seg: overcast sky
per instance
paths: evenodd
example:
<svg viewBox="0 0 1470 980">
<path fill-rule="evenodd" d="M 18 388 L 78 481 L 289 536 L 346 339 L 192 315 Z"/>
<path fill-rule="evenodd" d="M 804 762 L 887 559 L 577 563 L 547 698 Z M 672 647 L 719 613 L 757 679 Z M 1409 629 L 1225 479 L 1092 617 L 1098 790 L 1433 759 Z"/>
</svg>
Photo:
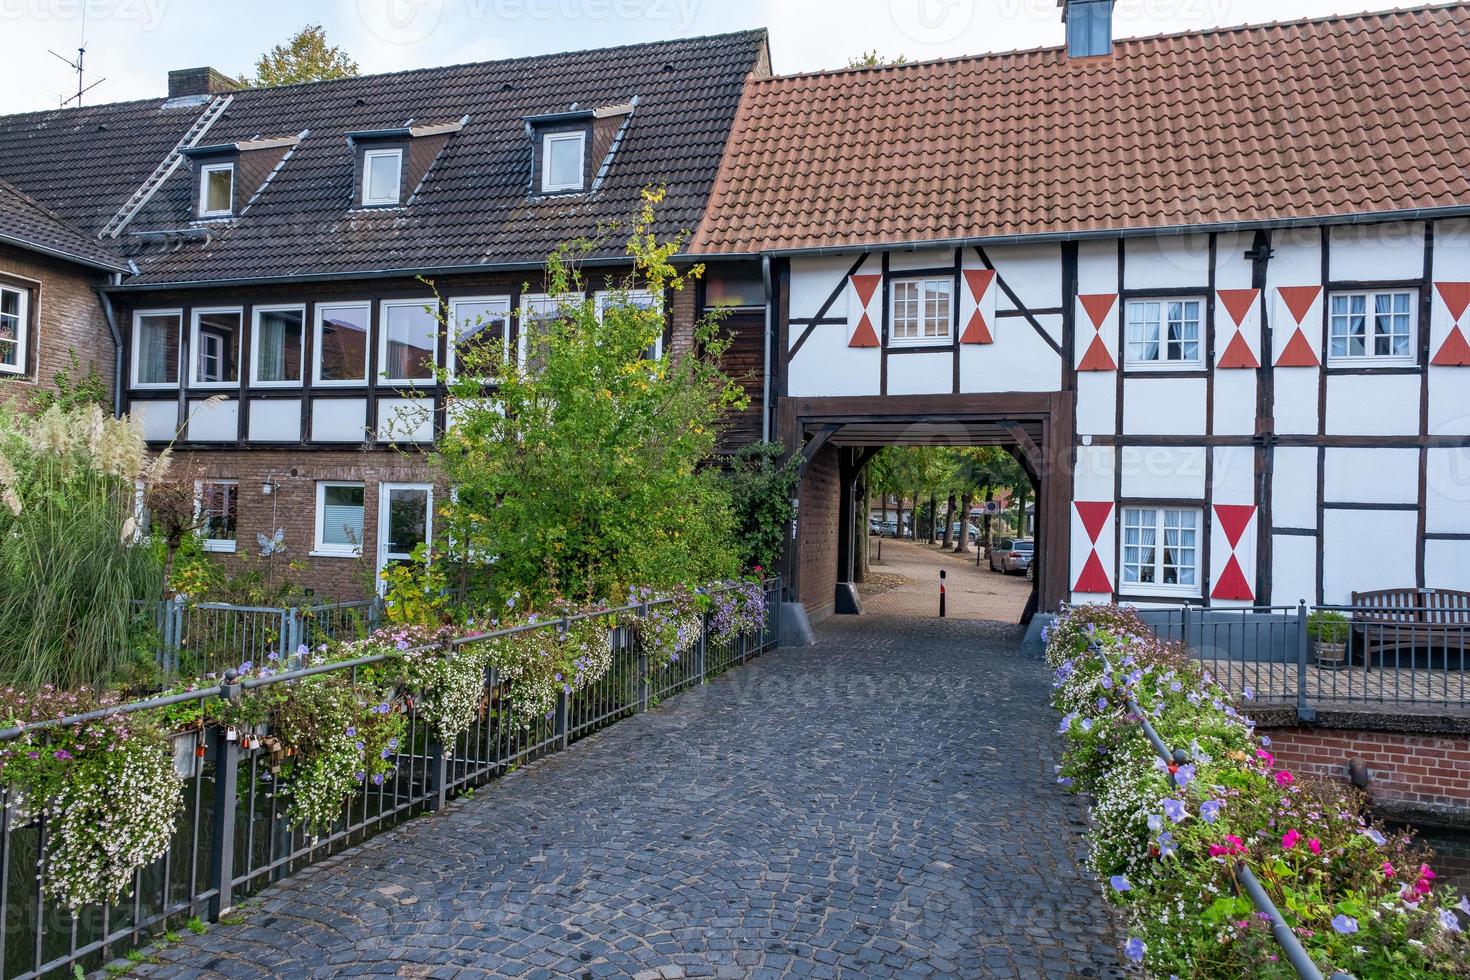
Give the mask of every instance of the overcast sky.
<svg viewBox="0 0 1470 980">
<path fill-rule="evenodd" d="M 107 79 L 85 97 L 89 104 L 163 95 L 168 69 L 209 65 L 232 74 L 249 72 L 260 53 L 315 20 L 370 73 L 713 33 L 764 26 L 770 29 L 775 71 L 786 73 L 844 66 L 848 58 L 870 49 L 915 60 L 1060 43 L 1062 31 L 1056 0 L 549 0 L 159 0 L 0 0 L 0 114 L 53 107 L 75 88 L 75 74 L 48 50 L 73 58 L 86 30 L 88 80 Z M 1115 33 L 1121 37 L 1356 11 L 1372 0 L 1118 0 Z"/>
</svg>

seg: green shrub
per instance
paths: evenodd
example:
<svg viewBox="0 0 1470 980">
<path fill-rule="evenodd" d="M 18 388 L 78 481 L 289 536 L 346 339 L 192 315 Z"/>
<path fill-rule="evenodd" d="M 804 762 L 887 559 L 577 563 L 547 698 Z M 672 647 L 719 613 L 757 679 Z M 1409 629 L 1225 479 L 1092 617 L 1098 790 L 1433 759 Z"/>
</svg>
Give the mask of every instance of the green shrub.
<svg viewBox="0 0 1470 980">
<path fill-rule="evenodd" d="M 1350 621 L 1347 616 L 1339 612 L 1324 610 L 1316 610 L 1309 614 L 1307 621 L 1307 632 L 1311 638 L 1320 642 L 1333 644 L 1346 642 L 1350 629 Z"/>
<path fill-rule="evenodd" d="M 744 446 L 730 457 L 725 474 L 735 517 L 735 544 L 745 569 L 772 569 L 780 555 L 793 514 L 791 500 L 799 478 L 800 457 L 792 453 L 788 458 L 781 443 L 762 442 Z"/>
</svg>

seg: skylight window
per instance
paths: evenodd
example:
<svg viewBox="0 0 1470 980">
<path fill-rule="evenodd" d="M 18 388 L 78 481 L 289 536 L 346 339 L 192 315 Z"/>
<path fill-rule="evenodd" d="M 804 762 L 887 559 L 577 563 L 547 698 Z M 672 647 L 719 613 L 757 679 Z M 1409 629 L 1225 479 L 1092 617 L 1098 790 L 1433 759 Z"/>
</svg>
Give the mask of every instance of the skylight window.
<svg viewBox="0 0 1470 980">
<path fill-rule="evenodd" d="M 401 149 L 386 150 L 369 150 L 364 153 L 362 202 L 363 206 L 391 206 L 399 204 L 401 199 L 402 167 L 403 154 Z"/>
<path fill-rule="evenodd" d="M 542 191 L 546 193 L 580 191 L 584 189 L 584 169 L 586 132 L 576 132 L 549 134 L 543 137 L 542 150 Z"/>
<path fill-rule="evenodd" d="M 205 165 L 201 170 L 199 212 L 200 218 L 215 217 L 227 217 L 233 214 L 234 163 Z"/>
</svg>

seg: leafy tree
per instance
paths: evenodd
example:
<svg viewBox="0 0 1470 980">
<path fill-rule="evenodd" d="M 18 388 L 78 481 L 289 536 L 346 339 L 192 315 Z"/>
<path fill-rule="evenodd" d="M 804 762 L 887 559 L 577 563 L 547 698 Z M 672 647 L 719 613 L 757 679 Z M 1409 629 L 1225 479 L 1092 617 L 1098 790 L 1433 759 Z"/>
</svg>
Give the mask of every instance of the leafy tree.
<svg viewBox="0 0 1470 980">
<path fill-rule="evenodd" d="M 358 76 L 358 64 L 338 46 L 329 46 L 323 26 L 309 24 L 283 44 L 278 44 L 261 56 L 256 62 L 254 79 L 241 78 L 242 83 L 255 87 L 271 87 L 306 82 L 331 80 Z"/>
<path fill-rule="evenodd" d="M 779 443 L 762 442 L 745 446 L 733 455 L 725 472 L 727 488 L 731 497 L 735 520 L 736 547 L 746 568 L 772 569 L 779 557 L 792 516 L 791 499 L 799 477 L 800 457 L 794 454 L 783 461 L 784 449 Z"/>
<path fill-rule="evenodd" d="M 469 598 L 501 607 L 511 602 L 545 608 L 559 601 L 623 601 L 632 587 L 663 589 L 705 583 L 740 571 L 730 493 L 710 460 L 720 417 L 745 405 L 743 389 L 720 371 L 719 361 L 728 344 L 719 334 L 718 312 L 697 324 L 692 350 L 651 360 L 647 355 L 664 329 L 663 312 L 616 299 L 635 287 L 656 296 L 686 288 L 703 267 L 679 275 L 669 263 L 681 242 L 657 242 L 649 229 L 663 192 L 649 191 L 627 247 L 636 270 L 599 312 L 590 300 L 560 307 L 555 316 L 520 322 L 525 358 L 504 358 L 499 343 L 458 343 L 458 379 L 449 380 L 451 425 L 431 457 L 445 482 L 456 489 L 435 527 L 445 530 Z M 593 245 L 585 242 L 560 250 L 548 260 L 545 291 L 550 295 L 585 294 L 575 260 Z"/>
<path fill-rule="evenodd" d="M 907 62 L 906 56 L 900 54 L 892 58 L 887 58 L 879 54 L 877 49 L 865 51 L 860 55 L 849 59 L 847 68 L 867 68 L 903 65 Z"/>
</svg>

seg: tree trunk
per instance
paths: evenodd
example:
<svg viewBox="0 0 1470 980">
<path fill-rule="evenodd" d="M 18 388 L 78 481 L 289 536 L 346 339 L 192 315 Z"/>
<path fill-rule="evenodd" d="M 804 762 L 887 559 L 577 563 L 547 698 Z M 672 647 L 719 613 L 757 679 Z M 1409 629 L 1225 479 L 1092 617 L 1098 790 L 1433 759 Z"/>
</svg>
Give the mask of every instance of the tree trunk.
<svg viewBox="0 0 1470 980">
<path fill-rule="evenodd" d="M 952 492 L 948 495 L 947 502 L 946 518 L 944 526 L 942 544 L 945 549 L 949 549 L 952 545 L 954 535 L 953 532 L 953 525 L 956 503 L 956 495 Z"/>
<path fill-rule="evenodd" d="M 1025 537 L 1027 533 L 1025 517 L 1025 511 L 1027 499 L 1027 492 L 1028 488 L 1023 485 L 1017 489 L 1018 501 L 1017 519 L 1018 537 Z"/>
<path fill-rule="evenodd" d="M 969 523 L 969 515 L 972 499 L 971 493 L 965 492 L 961 495 L 958 533 L 954 550 L 956 554 L 963 554 L 968 553 L 969 547 L 968 535 Z"/>
<path fill-rule="evenodd" d="M 938 502 L 937 495 L 931 491 L 929 499 L 929 522 L 927 528 L 928 532 L 927 536 L 928 542 L 932 546 L 935 542 L 935 526 L 937 519 L 937 506 Z"/>
<path fill-rule="evenodd" d="M 984 533 L 986 554 L 988 555 L 993 545 L 993 528 L 991 516 L 987 507 L 987 511 L 984 518 Z M 985 489 L 985 502 L 988 504 L 994 500 L 994 488 L 988 485 Z"/>
<path fill-rule="evenodd" d="M 871 544 L 871 535 L 868 527 L 871 511 L 871 491 L 865 475 L 859 474 L 860 498 L 862 502 L 861 517 L 857 531 L 858 548 L 855 569 L 855 582 L 862 582 L 866 580 L 869 564 Z"/>
</svg>

